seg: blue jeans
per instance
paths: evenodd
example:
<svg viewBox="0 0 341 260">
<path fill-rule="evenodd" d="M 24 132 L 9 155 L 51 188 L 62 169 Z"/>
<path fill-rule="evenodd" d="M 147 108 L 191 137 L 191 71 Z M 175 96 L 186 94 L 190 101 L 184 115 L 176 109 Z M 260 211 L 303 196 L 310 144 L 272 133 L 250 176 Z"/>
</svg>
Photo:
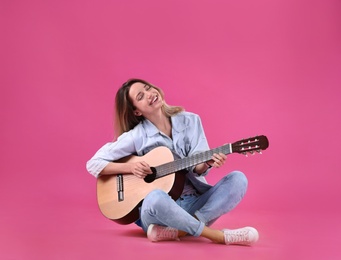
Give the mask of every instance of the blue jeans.
<svg viewBox="0 0 341 260">
<path fill-rule="evenodd" d="M 239 171 L 234 171 L 221 179 L 217 184 L 213 186 L 206 192 L 201 195 L 197 194 L 182 196 L 175 201 L 165 192 L 161 190 L 155 190 L 149 193 L 144 200 L 140 211 L 141 223 L 142 228 L 146 232 L 150 224 L 156 224 L 175 228 L 184 231 L 193 236 L 200 236 L 205 226 L 209 226 L 221 216 L 232 210 L 242 199 L 246 192 L 248 183 L 245 175 Z"/>
</svg>

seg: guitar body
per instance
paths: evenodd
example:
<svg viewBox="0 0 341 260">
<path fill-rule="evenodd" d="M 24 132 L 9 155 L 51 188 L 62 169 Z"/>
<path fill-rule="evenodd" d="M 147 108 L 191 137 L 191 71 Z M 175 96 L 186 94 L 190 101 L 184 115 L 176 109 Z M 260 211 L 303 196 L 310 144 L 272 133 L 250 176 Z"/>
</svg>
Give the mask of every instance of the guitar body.
<svg viewBox="0 0 341 260">
<path fill-rule="evenodd" d="M 175 200 L 180 196 L 184 186 L 185 176 L 182 172 L 176 172 L 163 177 L 156 179 L 152 182 L 148 183 L 132 174 L 122 174 L 123 192 L 123 200 L 119 201 L 118 193 L 117 191 L 118 183 L 117 175 L 103 175 L 98 177 L 97 184 L 97 199 L 100 210 L 104 216 L 120 224 L 129 224 L 135 221 L 139 218 L 139 208 L 141 205 L 144 198 L 152 191 L 156 189 L 160 189 L 166 192 Z M 157 147 L 145 155 L 140 157 L 138 156 L 130 156 L 117 161 L 120 162 L 133 162 L 144 161 L 153 167 L 173 161 L 175 160 L 172 153 L 167 147 Z"/>
</svg>

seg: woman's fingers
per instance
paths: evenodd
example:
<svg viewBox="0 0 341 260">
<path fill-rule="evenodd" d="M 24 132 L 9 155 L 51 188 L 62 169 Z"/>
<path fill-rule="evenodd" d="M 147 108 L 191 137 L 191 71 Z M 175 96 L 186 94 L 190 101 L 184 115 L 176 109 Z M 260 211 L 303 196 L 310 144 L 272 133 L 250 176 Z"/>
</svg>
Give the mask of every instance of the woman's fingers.
<svg viewBox="0 0 341 260">
<path fill-rule="evenodd" d="M 227 156 L 225 154 L 221 153 L 215 153 L 214 155 L 213 153 L 212 159 L 214 162 L 212 166 L 217 168 L 221 167 L 225 163 Z"/>
<path fill-rule="evenodd" d="M 132 172 L 136 177 L 141 178 L 142 178 L 146 177 L 147 174 L 151 174 L 152 172 L 150 168 L 149 164 L 143 161 L 142 162 L 138 162 L 134 163 Z"/>
</svg>

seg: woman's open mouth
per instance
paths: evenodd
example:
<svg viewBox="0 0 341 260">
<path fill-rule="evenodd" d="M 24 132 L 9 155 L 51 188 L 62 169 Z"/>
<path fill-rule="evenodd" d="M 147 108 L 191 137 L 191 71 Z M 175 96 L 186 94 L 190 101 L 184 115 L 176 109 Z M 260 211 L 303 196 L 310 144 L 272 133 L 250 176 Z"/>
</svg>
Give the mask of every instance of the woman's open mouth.
<svg viewBox="0 0 341 260">
<path fill-rule="evenodd" d="M 149 105 L 151 105 L 157 101 L 158 99 L 158 95 L 155 95 L 152 99 Z"/>
</svg>

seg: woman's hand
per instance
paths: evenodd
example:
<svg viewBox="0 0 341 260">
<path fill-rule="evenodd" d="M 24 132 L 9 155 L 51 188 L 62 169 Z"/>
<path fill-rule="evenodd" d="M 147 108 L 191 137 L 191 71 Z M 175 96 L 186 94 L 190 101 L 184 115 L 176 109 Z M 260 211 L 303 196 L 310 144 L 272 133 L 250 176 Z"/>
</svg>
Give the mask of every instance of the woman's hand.
<svg viewBox="0 0 341 260">
<path fill-rule="evenodd" d="M 212 167 L 219 168 L 225 164 L 227 156 L 225 154 L 221 153 L 214 153 L 212 156 L 212 160 L 207 161 L 206 164 L 207 164 Z"/>
<path fill-rule="evenodd" d="M 148 174 L 152 174 L 152 172 L 150 168 L 149 164 L 143 161 L 139 162 L 131 163 L 131 171 L 136 177 L 141 178 L 145 178 Z"/>
</svg>

